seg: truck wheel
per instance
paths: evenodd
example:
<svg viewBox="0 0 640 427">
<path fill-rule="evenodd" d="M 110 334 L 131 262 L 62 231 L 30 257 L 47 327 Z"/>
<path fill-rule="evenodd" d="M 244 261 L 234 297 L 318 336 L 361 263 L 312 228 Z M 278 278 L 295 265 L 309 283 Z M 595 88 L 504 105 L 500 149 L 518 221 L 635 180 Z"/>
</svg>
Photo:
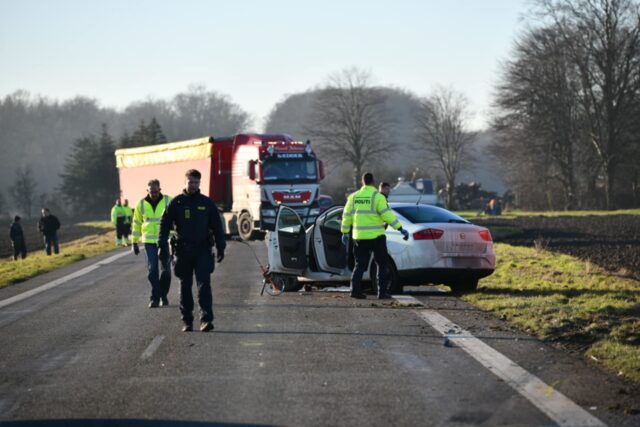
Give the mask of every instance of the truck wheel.
<svg viewBox="0 0 640 427">
<path fill-rule="evenodd" d="M 253 226 L 253 222 L 249 213 L 244 211 L 239 217 L 238 222 L 238 233 L 242 240 L 247 241 L 252 239 L 254 230 Z"/>
</svg>

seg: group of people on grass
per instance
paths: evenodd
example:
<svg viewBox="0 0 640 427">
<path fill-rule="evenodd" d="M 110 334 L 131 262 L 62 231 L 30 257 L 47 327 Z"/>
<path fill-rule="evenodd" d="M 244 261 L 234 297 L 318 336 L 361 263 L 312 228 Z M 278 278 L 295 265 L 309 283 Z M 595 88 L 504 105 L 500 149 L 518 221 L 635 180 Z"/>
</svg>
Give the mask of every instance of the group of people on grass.
<svg viewBox="0 0 640 427">
<path fill-rule="evenodd" d="M 57 233 L 60 228 L 61 224 L 58 218 L 49 211 L 46 207 L 41 210 L 41 216 L 38 222 L 38 231 L 43 235 L 44 249 L 47 255 L 55 254 L 59 254 L 59 242 Z M 15 261 L 19 258 L 25 259 L 27 255 L 26 241 L 21 223 L 21 217 L 16 215 L 13 222 L 10 227 L 9 234 L 13 249 L 13 257 Z"/>
</svg>

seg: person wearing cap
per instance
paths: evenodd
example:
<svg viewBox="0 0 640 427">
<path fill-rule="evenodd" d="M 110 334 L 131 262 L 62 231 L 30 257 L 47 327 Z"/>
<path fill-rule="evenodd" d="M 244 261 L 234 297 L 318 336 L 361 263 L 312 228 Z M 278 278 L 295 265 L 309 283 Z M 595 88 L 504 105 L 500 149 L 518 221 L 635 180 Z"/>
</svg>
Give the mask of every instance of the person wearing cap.
<svg viewBox="0 0 640 427">
<path fill-rule="evenodd" d="M 18 255 L 21 255 L 21 259 L 25 259 L 27 255 L 27 250 L 23 231 L 20 223 L 21 217 L 17 215 L 14 217 L 14 221 L 11 225 L 9 235 L 11 240 L 14 252 L 14 260 L 18 260 Z"/>
</svg>

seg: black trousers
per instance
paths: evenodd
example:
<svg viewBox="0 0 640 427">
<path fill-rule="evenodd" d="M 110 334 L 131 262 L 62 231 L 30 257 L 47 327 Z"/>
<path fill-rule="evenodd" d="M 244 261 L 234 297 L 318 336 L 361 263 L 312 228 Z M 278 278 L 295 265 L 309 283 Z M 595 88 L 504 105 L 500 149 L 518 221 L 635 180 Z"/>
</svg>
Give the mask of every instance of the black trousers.
<svg viewBox="0 0 640 427">
<path fill-rule="evenodd" d="M 378 237 L 379 238 L 368 240 L 354 240 L 355 267 L 352 274 L 351 285 L 351 291 L 352 295 L 362 293 L 362 288 L 361 284 L 363 273 L 368 267 L 372 252 L 378 268 L 378 295 L 387 293 L 386 284 L 387 259 L 388 255 L 385 234 Z"/>
<path fill-rule="evenodd" d="M 27 255 L 27 251 L 26 246 L 23 240 L 17 240 L 13 242 L 14 260 L 17 260 L 20 254 L 22 259 L 25 259 Z"/>
<path fill-rule="evenodd" d="M 121 239 L 124 236 L 129 234 L 125 232 L 125 228 L 124 219 L 123 217 L 119 217 L 117 218 L 116 227 L 116 235 L 117 239 Z"/>
<path fill-rule="evenodd" d="M 193 315 L 194 301 L 192 292 L 193 278 L 195 273 L 197 288 L 197 296 L 200 309 L 200 318 L 201 322 L 209 322 L 214 320 L 212 301 L 212 293 L 210 281 L 210 277 L 214 266 L 214 261 L 212 252 L 210 246 L 201 246 L 199 247 L 184 247 L 178 249 L 176 264 L 174 268 L 175 274 L 180 280 L 180 309 L 183 322 L 188 323 L 193 323 Z"/>
</svg>

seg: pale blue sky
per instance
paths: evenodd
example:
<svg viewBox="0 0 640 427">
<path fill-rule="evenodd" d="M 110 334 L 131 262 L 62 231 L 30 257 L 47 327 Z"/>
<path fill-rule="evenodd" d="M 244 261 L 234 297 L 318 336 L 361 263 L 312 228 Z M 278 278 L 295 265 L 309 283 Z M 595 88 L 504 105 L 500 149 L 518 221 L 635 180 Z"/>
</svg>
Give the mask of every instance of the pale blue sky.
<svg viewBox="0 0 640 427">
<path fill-rule="evenodd" d="M 508 56 L 515 38 L 524 25 L 520 18 L 527 8 L 527 0 L 435 0 L 355 1 L 341 0 L 307 1 L 271 0 L 267 1 L 161 0 L 0 0 L 0 97 L 19 89 L 61 100 L 78 94 L 97 98 L 103 105 L 121 109 L 132 101 L 150 97 L 169 98 L 196 82 L 227 95 L 255 118 L 255 130 L 260 130 L 264 116 L 286 95 L 322 85 L 330 74 L 354 65 L 370 71 L 376 83 L 410 90 L 423 97 L 436 85 L 452 86 L 466 95 L 475 114 L 474 127 L 484 126 L 500 61 Z"/>
</svg>

